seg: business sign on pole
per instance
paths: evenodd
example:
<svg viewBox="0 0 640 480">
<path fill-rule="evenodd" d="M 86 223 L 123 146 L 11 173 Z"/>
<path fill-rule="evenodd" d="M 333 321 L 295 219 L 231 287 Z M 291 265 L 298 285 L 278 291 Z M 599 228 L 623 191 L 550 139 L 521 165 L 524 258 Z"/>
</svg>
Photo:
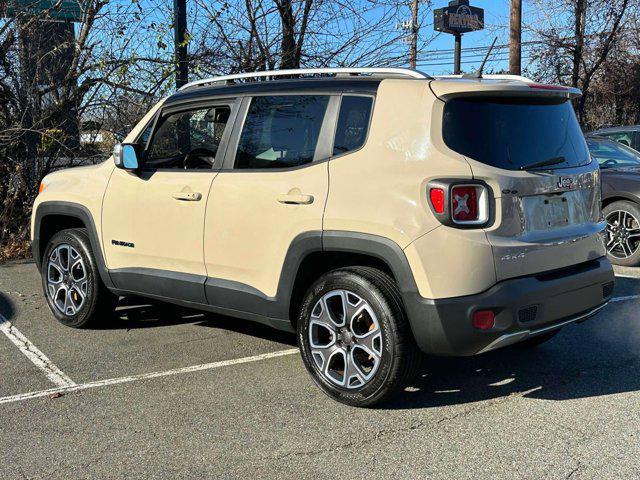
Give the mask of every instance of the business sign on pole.
<svg viewBox="0 0 640 480">
<path fill-rule="evenodd" d="M 81 21 L 82 15 L 82 8 L 79 0 L 7 0 L 4 16 L 10 18 L 20 15 L 43 16 L 46 12 L 46 17 L 52 20 L 77 22 Z"/>
<path fill-rule="evenodd" d="M 454 34 L 462 34 L 474 31 L 484 29 L 484 9 L 476 7 L 470 6 L 468 0 L 454 0 L 449 3 L 449 6 L 434 10 L 434 30 Z"/>
</svg>

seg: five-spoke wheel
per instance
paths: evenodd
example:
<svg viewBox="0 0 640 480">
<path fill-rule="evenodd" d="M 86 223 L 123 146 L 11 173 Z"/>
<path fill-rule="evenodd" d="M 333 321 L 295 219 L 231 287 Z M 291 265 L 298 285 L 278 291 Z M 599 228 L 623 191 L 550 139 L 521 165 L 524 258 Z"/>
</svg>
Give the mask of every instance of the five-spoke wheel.
<svg viewBox="0 0 640 480">
<path fill-rule="evenodd" d="M 394 280 L 387 274 L 371 267 L 348 267 L 327 272 L 309 289 L 302 303 L 298 319 L 298 341 L 305 365 L 320 388 L 326 393 L 337 400 L 353 406 L 369 406 L 385 400 L 402 388 L 416 370 L 418 352 L 402 307 L 402 300 Z"/>
<path fill-rule="evenodd" d="M 90 241 L 85 230 L 80 228 L 63 230 L 55 234 L 47 243 L 42 260 L 42 266 L 41 270 L 43 287 L 49 307 L 56 318 L 65 325 L 78 328 L 89 326 L 101 319 L 112 315 L 117 299 L 102 283 L 99 272 L 97 268 Z"/>
<path fill-rule="evenodd" d="M 88 291 L 88 279 L 85 265 L 80 254 L 73 246 L 64 243 L 59 245 L 51 251 L 47 264 L 47 292 L 52 302 L 60 312 L 66 315 L 75 315 L 83 306 Z"/>
<path fill-rule="evenodd" d="M 348 388 L 361 387 L 370 380 L 377 371 L 382 354 L 382 334 L 380 325 L 372 308 L 365 300 L 349 290 L 334 290 L 327 293 L 317 301 L 311 313 L 309 333 L 309 342 L 313 358 L 321 374 L 336 385 Z"/>
</svg>

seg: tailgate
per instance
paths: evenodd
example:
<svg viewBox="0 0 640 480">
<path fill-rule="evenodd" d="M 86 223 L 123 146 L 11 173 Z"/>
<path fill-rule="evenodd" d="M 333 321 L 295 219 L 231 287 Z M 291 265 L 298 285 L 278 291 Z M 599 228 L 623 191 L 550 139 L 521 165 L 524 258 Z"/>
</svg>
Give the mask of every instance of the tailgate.
<svg viewBox="0 0 640 480">
<path fill-rule="evenodd" d="M 601 218 L 600 172 L 597 163 L 592 160 L 572 106 L 567 96 L 553 96 L 562 90 L 553 90 L 534 95 L 531 88 L 522 82 L 503 84 L 482 82 L 469 95 L 448 97 L 444 104 L 442 133 L 445 144 L 468 161 L 475 179 L 483 181 L 491 187 L 494 200 L 494 215 L 485 231 L 492 248 L 498 281 L 576 265 L 606 255 L 600 232 L 605 228 Z M 441 83 L 441 91 L 447 86 L 450 95 L 455 86 Z"/>
<path fill-rule="evenodd" d="M 498 280 L 522 276 L 566 267 L 604 256 L 605 250 L 601 235 L 606 224 L 601 219 L 600 203 L 599 170 L 590 168 L 585 172 L 540 173 L 533 178 L 528 177 L 521 178 L 510 176 L 487 179 L 488 183 L 501 184 L 496 201 L 496 224 L 486 230 L 487 237 L 492 246 Z"/>
</svg>

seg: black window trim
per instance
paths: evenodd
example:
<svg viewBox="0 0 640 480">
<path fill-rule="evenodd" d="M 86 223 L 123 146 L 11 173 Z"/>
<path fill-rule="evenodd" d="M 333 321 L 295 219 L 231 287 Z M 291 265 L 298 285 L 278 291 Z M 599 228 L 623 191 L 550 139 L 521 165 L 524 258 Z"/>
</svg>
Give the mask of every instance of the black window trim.
<svg viewBox="0 0 640 480">
<path fill-rule="evenodd" d="M 267 173 L 271 172 L 276 173 L 297 170 L 310 167 L 330 160 L 333 149 L 333 134 L 337 120 L 340 93 L 304 91 L 289 91 L 287 92 L 268 92 L 252 95 L 244 95 L 241 100 L 241 104 L 230 141 L 227 149 L 221 172 L 248 173 Z M 313 96 L 316 95 L 329 97 L 318 139 L 313 160 L 307 163 L 290 167 L 272 168 L 256 168 L 244 169 L 235 167 L 236 155 L 241 133 L 245 123 L 251 102 L 254 97 L 271 96 Z"/>
<path fill-rule="evenodd" d="M 221 97 L 221 98 L 192 101 L 166 106 L 162 106 L 157 114 L 153 117 L 153 129 L 145 146 L 144 144 L 144 152 L 139 171 L 148 173 L 159 172 L 178 172 L 201 173 L 208 173 L 217 172 L 221 170 L 234 129 L 238 114 L 239 108 L 240 98 L 234 97 Z M 145 159 L 147 153 L 153 139 L 161 125 L 161 121 L 174 114 L 216 107 L 217 106 L 226 106 L 230 107 L 231 111 L 214 163 L 210 169 L 194 169 L 156 168 L 147 166 Z M 145 130 L 149 125 L 147 123 Z"/>
<path fill-rule="evenodd" d="M 376 100 L 376 95 L 371 94 L 347 93 L 349 92 L 340 94 L 340 99 L 338 107 L 338 114 L 334 126 L 331 144 L 331 159 L 337 159 L 347 155 L 350 155 L 363 149 L 367 145 L 373 119 Z M 335 144 L 335 139 L 337 132 L 337 127 L 339 119 L 340 110 L 342 105 L 342 100 L 344 96 L 355 97 L 367 97 L 372 99 L 371 109 L 368 122 L 366 135 L 363 143 L 359 148 L 335 155 L 333 155 Z"/>
<path fill-rule="evenodd" d="M 377 92 L 360 90 L 326 89 L 303 89 L 298 90 L 289 90 L 239 93 L 233 96 L 219 94 L 214 96 L 210 94 L 197 99 L 188 99 L 167 105 L 163 105 L 145 127 L 136 139 L 137 143 L 144 130 L 153 123 L 153 129 L 147 142 L 143 147 L 144 156 L 158 127 L 159 119 L 164 115 L 182 110 L 196 109 L 200 106 L 213 106 L 232 102 L 233 106 L 229 122 L 232 128 L 228 129 L 229 137 L 225 147 L 225 152 L 220 161 L 216 158 L 214 166 L 211 170 L 205 169 L 183 170 L 166 168 L 162 169 L 144 168 L 144 158 L 142 169 L 147 172 L 163 171 L 208 172 L 275 172 L 290 171 L 309 167 L 358 152 L 367 145 L 372 124 L 377 97 Z M 234 169 L 235 157 L 240 133 L 244 124 L 249 104 L 246 99 L 262 96 L 286 96 L 288 95 L 322 95 L 330 97 L 317 145 L 326 145 L 326 154 L 321 158 L 315 159 L 309 163 L 293 167 L 266 169 Z M 342 96 L 364 96 L 373 98 L 372 110 L 369 121 L 367 136 L 363 145 L 360 149 L 347 152 L 337 155 L 333 155 L 334 142 Z"/>
</svg>

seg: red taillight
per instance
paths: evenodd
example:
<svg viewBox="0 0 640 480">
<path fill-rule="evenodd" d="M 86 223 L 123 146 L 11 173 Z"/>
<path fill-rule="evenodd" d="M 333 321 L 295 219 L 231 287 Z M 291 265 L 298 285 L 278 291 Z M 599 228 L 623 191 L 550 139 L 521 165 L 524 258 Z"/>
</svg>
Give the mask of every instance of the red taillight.
<svg viewBox="0 0 640 480">
<path fill-rule="evenodd" d="M 430 201 L 432 206 L 436 213 L 440 214 L 444 213 L 445 207 L 445 193 L 443 189 L 439 188 L 431 188 L 429 194 Z"/>
<path fill-rule="evenodd" d="M 432 180 L 428 185 L 426 194 L 428 198 L 428 202 L 435 217 L 444 225 L 457 228 L 480 228 L 488 224 L 490 220 L 490 188 L 479 181 L 471 180 L 467 182 L 458 180 L 442 179 L 444 180 Z"/>
<path fill-rule="evenodd" d="M 474 186 L 454 186 L 452 189 L 452 219 L 456 222 L 468 222 L 477 221 L 479 217 L 478 187 Z"/>
<path fill-rule="evenodd" d="M 495 325 L 495 315 L 493 311 L 489 310 L 479 310 L 473 313 L 472 322 L 473 327 L 477 329 L 484 330 L 492 329 Z"/>
</svg>

